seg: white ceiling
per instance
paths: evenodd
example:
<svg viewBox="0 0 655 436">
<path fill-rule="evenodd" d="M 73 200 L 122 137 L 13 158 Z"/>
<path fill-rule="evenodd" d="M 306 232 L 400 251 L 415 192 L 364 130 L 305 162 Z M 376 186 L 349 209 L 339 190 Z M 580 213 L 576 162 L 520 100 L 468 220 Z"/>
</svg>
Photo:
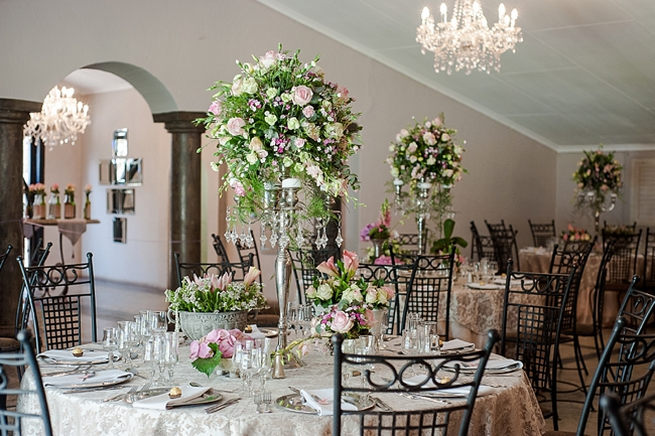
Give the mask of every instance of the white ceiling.
<svg viewBox="0 0 655 436">
<path fill-rule="evenodd" d="M 449 75 L 433 73 L 431 54 L 422 55 L 414 37 L 422 8 L 427 5 L 438 14 L 440 0 L 334 0 L 327 2 L 315 0 L 258 0 L 264 4 L 381 62 L 559 151 L 571 151 L 601 143 L 619 149 L 653 149 L 655 142 L 655 0 L 504 0 L 508 10 L 516 6 L 519 11 L 518 25 L 522 27 L 524 42 L 518 45 L 515 54 L 503 54 L 501 72 L 489 74 L 474 72 L 468 76 L 460 72 Z M 485 0 L 482 5 L 490 22 L 496 21 L 498 0 Z M 454 0 L 448 0 L 451 11 Z"/>
</svg>

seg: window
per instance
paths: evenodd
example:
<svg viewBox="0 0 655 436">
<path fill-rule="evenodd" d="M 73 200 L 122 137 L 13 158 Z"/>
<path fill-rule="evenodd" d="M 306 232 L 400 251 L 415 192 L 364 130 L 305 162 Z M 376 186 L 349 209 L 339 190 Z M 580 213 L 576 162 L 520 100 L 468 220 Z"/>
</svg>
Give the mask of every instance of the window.
<svg viewBox="0 0 655 436">
<path fill-rule="evenodd" d="M 635 221 L 644 226 L 655 225 L 655 159 L 635 159 L 632 163 L 632 190 L 630 211 L 632 217 L 630 221 Z"/>
</svg>

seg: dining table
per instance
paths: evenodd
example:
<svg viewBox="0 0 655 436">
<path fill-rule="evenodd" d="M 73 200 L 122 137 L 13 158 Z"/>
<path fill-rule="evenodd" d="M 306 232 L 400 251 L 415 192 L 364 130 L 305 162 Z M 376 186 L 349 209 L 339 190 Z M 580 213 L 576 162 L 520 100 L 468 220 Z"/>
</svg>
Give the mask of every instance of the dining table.
<svg viewBox="0 0 655 436">
<path fill-rule="evenodd" d="M 135 435 L 242 435 L 246 436 L 269 435 L 331 435 L 331 417 L 314 413 L 300 413 L 278 406 L 278 399 L 293 393 L 290 387 L 308 390 L 324 388 L 331 389 L 334 364 L 330 349 L 319 346 L 303 358 L 301 367 L 285 369 L 286 378 L 266 380 L 265 389 L 272 393 L 273 403 L 270 413 L 258 413 L 255 404 L 245 393 L 241 379 L 215 373 L 209 377 L 197 371 L 191 364 L 188 344 L 181 344 L 179 350 L 179 362 L 175 365 L 172 379 L 164 383 L 165 387 L 184 387 L 192 385 L 210 387 L 222 396 L 222 401 L 239 398 L 238 402 L 214 413 L 206 413 L 207 405 L 177 407 L 166 410 L 156 410 L 137 407 L 125 401 L 122 394 L 141 391 L 148 383 L 145 368 L 136 363 L 131 370 L 138 374 L 121 384 L 91 388 L 70 389 L 50 386 L 45 387 L 54 434 L 75 436 L 128 434 Z M 487 394 L 477 397 L 471 420 L 469 434 L 482 435 L 538 435 L 544 432 L 544 419 L 533 391 L 522 368 L 511 372 L 486 374 L 481 382 Z M 415 410 L 435 407 L 435 402 L 422 399 L 410 399 L 393 393 L 381 393 L 384 402 L 394 410 Z M 20 400 L 17 407 L 20 411 L 38 412 L 38 403 L 34 395 Z M 342 434 L 359 434 L 358 421 L 352 416 L 343 418 Z M 46 381 L 52 372 L 60 372 L 62 367 L 40 359 L 39 368 Z M 449 433 L 457 434 L 461 412 L 451 414 Z M 24 428 L 24 434 L 42 434 L 38 424 Z M 34 386 L 34 380 L 28 371 L 22 381 L 22 387 Z M 458 401 L 465 402 L 463 397 L 443 401 L 443 407 Z M 101 371 L 107 364 L 94 365 L 94 371 Z M 384 353 L 395 353 L 394 347 L 385 347 Z M 98 348 L 98 344 L 88 344 L 87 348 Z M 492 355 L 491 359 L 504 359 L 500 356 Z M 117 397 L 117 402 L 104 400 Z"/>
</svg>

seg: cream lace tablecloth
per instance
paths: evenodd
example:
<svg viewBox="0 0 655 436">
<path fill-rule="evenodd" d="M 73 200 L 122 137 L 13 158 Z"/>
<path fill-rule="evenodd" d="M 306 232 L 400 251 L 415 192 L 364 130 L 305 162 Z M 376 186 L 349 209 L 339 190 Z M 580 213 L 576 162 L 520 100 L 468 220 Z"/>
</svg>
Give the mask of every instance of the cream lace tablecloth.
<svg viewBox="0 0 655 436">
<path fill-rule="evenodd" d="M 51 387 L 46 390 L 55 435 L 77 436 L 130 434 L 135 435 L 227 435 L 260 436 L 279 435 L 318 436 L 331 434 L 331 417 L 300 414 L 274 408 L 271 414 L 257 414 L 252 400 L 245 398 L 235 405 L 213 414 L 205 414 L 203 405 L 160 411 L 134 408 L 123 402 L 106 404 L 101 400 L 121 392 L 114 390 L 67 394 Z M 538 435 L 544 432 L 544 420 L 533 392 L 521 371 L 501 376 L 485 377 L 482 383 L 494 387 L 494 393 L 477 399 L 473 414 L 469 434 L 474 435 Z M 327 353 L 315 352 L 306 357 L 306 367 L 286 371 L 287 379 L 267 381 L 267 388 L 271 390 L 274 398 L 290 393 L 288 385 L 304 388 L 323 388 L 332 386 L 332 357 Z M 174 383 L 178 385 L 195 382 L 221 389 L 238 391 L 241 385 L 240 381 L 224 377 L 208 378 L 193 369 L 186 355 L 188 348 L 182 347 Z M 405 409 L 433 408 L 435 404 L 388 394 L 382 398 L 394 408 Z M 22 410 L 33 411 L 37 408 L 36 398 L 28 398 L 17 406 Z M 343 434 L 358 434 L 359 430 L 354 422 L 344 423 Z M 127 384 L 125 390 L 131 385 L 144 385 L 144 380 L 137 377 Z M 39 428 L 27 428 L 25 434 L 42 434 Z M 451 423 L 449 433 L 456 434 L 458 429 L 457 421 Z M 33 380 L 27 375 L 23 380 L 23 385 L 33 385 Z M 52 371 L 52 367 L 41 366 L 43 372 Z M 227 398 L 238 395 L 226 392 Z"/>
</svg>

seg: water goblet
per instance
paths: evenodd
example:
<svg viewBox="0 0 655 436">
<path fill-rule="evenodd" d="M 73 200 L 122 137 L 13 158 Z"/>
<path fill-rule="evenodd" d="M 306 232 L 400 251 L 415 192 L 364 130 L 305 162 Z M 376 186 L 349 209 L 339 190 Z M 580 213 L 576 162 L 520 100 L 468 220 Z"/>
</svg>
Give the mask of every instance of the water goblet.
<svg viewBox="0 0 655 436">
<path fill-rule="evenodd" d="M 162 335 L 164 343 L 164 347 L 162 359 L 163 363 L 163 371 L 162 373 L 164 381 L 170 381 L 173 377 L 175 367 L 179 359 L 178 348 L 179 341 L 177 332 L 167 332 Z"/>
<path fill-rule="evenodd" d="M 151 311 L 150 326 L 153 333 L 163 333 L 167 331 L 168 325 L 167 312 L 163 311 Z"/>
<path fill-rule="evenodd" d="M 114 368 L 114 354 L 118 348 L 117 328 L 108 327 L 103 329 L 103 338 L 102 340 L 103 348 L 108 351 L 108 358 L 109 368 L 112 369 Z"/>
</svg>

